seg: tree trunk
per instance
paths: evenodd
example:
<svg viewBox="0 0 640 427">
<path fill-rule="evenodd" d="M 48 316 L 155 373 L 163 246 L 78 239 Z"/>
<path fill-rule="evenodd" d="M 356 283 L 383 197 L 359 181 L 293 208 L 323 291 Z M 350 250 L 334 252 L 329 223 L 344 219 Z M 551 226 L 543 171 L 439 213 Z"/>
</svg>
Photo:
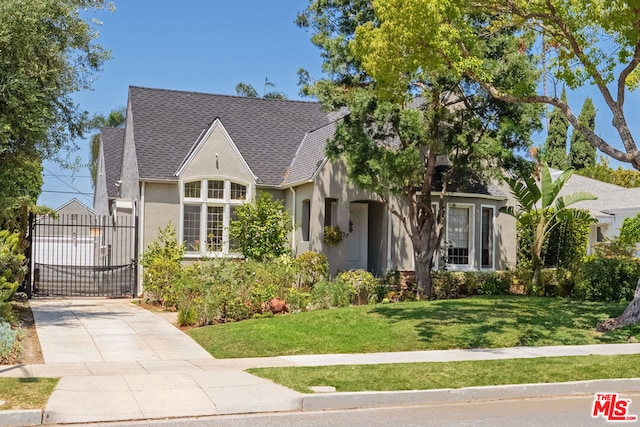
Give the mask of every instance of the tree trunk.
<svg viewBox="0 0 640 427">
<path fill-rule="evenodd" d="M 602 332 L 609 331 L 622 327 L 638 323 L 640 320 L 640 278 L 635 291 L 634 297 L 622 314 L 616 318 L 606 320 L 599 323 L 597 329 Z"/>
<path fill-rule="evenodd" d="M 415 267 L 416 279 L 417 291 L 419 299 L 433 299 L 433 288 L 431 270 L 431 262 L 428 262 L 423 259 L 421 260 L 423 257 L 415 256 Z"/>
</svg>

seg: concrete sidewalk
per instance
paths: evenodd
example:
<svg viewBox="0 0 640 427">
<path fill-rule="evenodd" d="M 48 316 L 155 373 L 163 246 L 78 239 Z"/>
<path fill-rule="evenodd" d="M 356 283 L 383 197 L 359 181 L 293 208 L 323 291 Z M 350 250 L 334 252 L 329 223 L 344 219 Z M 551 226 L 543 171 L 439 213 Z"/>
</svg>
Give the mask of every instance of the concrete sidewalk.
<svg viewBox="0 0 640 427">
<path fill-rule="evenodd" d="M 311 366 L 501 359 L 600 354 L 621 354 L 640 353 L 640 344 L 624 344 L 546 347 L 529 347 L 477 350 L 451 350 L 361 354 L 342 354 L 291 356 L 243 359 L 214 359 L 197 344 L 162 317 L 134 305 L 128 300 L 46 300 L 31 302 L 45 361 L 43 365 L 0 366 L 0 376 L 27 377 L 62 377 L 47 405 L 42 422 L 47 423 L 72 423 L 278 411 L 318 410 L 419 404 L 453 401 L 465 401 L 592 393 L 601 391 L 640 392 L 640 379 L 491 387 L 476 387 L 467 389 L 396 392 L 301 394 L 242 371 L 252 367 Z"/>
</svg>

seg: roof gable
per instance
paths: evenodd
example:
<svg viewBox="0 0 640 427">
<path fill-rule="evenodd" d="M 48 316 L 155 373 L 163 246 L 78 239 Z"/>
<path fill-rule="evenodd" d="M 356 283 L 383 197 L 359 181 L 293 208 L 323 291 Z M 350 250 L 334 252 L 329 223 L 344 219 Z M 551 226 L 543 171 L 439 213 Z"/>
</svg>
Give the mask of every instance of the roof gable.
<svg viewBox="0 0 640 427">
<path fill-rule="evenodd" d="M 221 173 L 228 176 L 235 175 L 248 175 L 255 181 L 256 177 L 248 165 L 226 130 L 219 118 L 216 118 L 206 132 L 203 132 L 193 145 L 189 152 L 174 175 L 179 177 L 185 173 L 189 173 L 197 175 L 213 175 Z M 201 169 L 204 173 L 193 172 L 193 169 Z M 236 169 L 239 164 L 245 173 Z"/>
</svg>

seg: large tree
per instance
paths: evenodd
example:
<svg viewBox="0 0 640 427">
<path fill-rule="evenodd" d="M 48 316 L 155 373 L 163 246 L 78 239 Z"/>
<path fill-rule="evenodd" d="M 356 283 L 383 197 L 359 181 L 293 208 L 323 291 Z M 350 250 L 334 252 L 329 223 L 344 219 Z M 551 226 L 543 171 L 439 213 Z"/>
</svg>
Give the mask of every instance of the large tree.
<svg viewBox="0 0 640 427">
<path fill-rule="evenodd" d="M 548 133 L 542 153 L 542 158 L 550 167 L 563 170 L 568 167 L 567 150 L 567 142 L 569 122 L 560 110 L 555 106 L 550 115 L 548 125 Z M 567 98 L 566 91 L 563 87 L 561 98 L 566 102 Z"/>
<path fill-rule="evenodd" d="M 570 152 L 569 156 L 571 167 L 577 170 L 595 166 L 596 162 L 596 148 L 590 144 L 584 136 L 579 132 L 574 130 L 571 137 Z M 592 130 L 595 130 L 596 109 L 590 97 L 587 97 L 584 103 L 581 111 L 578 117 L 578 122 Z"/>
<path fill-rule="evenodd" d="M 124 126 L 126 118 L 126 107 L 121 107 L 113 110 L 106 116 L 99 114 L 94 116 L 91 120 L 90 127 L 98 130 L 105 127 L 120 127 Z M 93 186 L 95 188 L 97 173 L 99 152 L 101 136 L 100 131 L 91 136 L 90 146 L 91 152 L 89 167 Z"/>
<path fill-rule="evenodd" d="M 96 41 L 97 33 L 92 22 L 83 18 L 80 11 L 87 13 L 92 9 L 98 9 L 111 6 L 102 0 L 3 0 L 0 4 L 0 169 L 4 170 L 22 163 L 26 169 L 33 170 L 31 162 L 53 157 L 62 149 L 71 147 L 74 138 L 82 135 L 88 120 L 88 114 L 79 110 L 71 98 L 72 93 L 89 88 L 94 78 L 109 54 Z"/>
<path fill-rule="evenodd" d="M 628 163 L 640 171 L 640 151 L 629 127 L 625 113 L 626 96 L 640 85 L 640 9 L 636 0 L 575 2 L 559 0 L 499 0 L 472 2 L 460 0 L 372 0 L 381 22 L 364 26 L 357 31 L 356 37 L 369 42 L 371 51 L 364 62 L 369 73 L 387 85 L 403 86 L 409 83 L 417 71 L 428 72 L 449 70 L 452 75 L 464 76 L 474 80 L 499 100 L 517 104 L 549 104 L 560 109 L 573 127 L 584 136 L 591 145 L 618 161 Z M 540 69 L 545 81 L 552 78 L 565 84 L 571 89 L 590 84 L 601 95 L 612 116 L 612 123 L 620 139 L 606 141 L 587 126 L 580 123 L 569 104 L 552 95 L 524 93 L 518 85 L 511 88 L 499 87 L 496 82 L 501 70 L 482 52 L 483 38 L 478 36 L 477 15 L 493 17 L 484 26 L 484 34 L 492 34 L 503 28 L 516 29 L 522 37 L 522 50 L 539 49 Z M 640 322 L 640 279 L 634 299 L 622 315 L 607 324 L 609 328 Z"/>
<path fill-rule="evenodd" d="M 338 124 L 335 136 L 328 142 L 327 152 L 332 159 L 343 158 L 347 166 L 349 178 L 359 186 L 375 192 L 398 218 L 411 239 L 416 269 L 416 279 L 420 295 L 429 299 L 432 295 L 431 267 L 440 249 L 445 231 L 445 196 L 451 191 L 473 191 L 473 185 L 482 185 L 487 177 L 486 172 L 517 163 L 514 152 L 529 145 L 529 133 L 539 125 L 539 108 L 505 103 L 494 99 L 487 91 L 471 80 L 446 72 L 416 72 L 410 84 L 390 85 L 369 73 L 366 63 L 370 40 L 352 40 L 357 28 L 364 25 L 379 26 L 381 21 L 369 0 L 313 1 L 298 17 L 298 24 L 313 30 L 312 40 L 321 50 L 327 78 L 316 82 L 306 92 L 316 94 L 329 110 L 347 109 L 348 113 Z M 518 84 L 524 92 L 531 92 L 535 86 L 535 76 L 529 56 L 521 54 L 517 37 L 506 30 L 494 33 L 484 39 L 484 54 L 494 59 L 503 72 L 497 84 L 509 89 Z M 390 54 L 379 43 L 381 57 Z"/>
</svg>

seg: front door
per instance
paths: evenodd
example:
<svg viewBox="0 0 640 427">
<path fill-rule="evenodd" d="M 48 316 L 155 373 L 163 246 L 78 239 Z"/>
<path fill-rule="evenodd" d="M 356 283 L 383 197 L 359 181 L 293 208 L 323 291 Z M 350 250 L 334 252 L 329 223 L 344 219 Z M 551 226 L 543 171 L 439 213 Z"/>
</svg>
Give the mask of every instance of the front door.
<svg viewBox="0 0 640 427">
<path fill-rule="evenodd" d="M 367 269 L 368 247 L 368 205 L 365 203 L 351 203 L 350 206 L 349 232 L 348 241 L 348 269 Z"/>
</svg>

